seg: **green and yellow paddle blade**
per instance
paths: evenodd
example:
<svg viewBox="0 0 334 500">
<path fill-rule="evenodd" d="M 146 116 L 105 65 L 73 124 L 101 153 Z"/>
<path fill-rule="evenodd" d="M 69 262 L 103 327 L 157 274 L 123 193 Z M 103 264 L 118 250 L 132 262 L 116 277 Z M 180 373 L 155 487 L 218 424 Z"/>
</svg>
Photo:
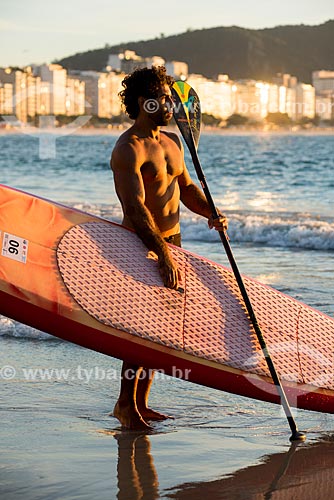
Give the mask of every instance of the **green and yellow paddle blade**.
<svg viewBox="0 0 334 500">
<path fill-rule="evenodd" d="M 189 147 L 192 142 L 196 149 L 199 141 L 201 121 L 201 113 L 199 97 L 193 88 L 186 82 L 181 80 L 175 82 L 171 90 L 174 100 L 174 118 L 179 129 L 188 147 Z"/>
</svg>

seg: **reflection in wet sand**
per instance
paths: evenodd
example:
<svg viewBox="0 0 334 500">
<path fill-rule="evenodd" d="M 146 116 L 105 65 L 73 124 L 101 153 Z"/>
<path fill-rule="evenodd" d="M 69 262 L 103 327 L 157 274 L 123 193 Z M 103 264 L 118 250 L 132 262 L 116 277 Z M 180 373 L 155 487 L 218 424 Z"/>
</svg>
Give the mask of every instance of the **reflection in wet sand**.
<svg viewBox="0 0 334 500">
<path fill-rule="evenodd" d="M 202 500 L 208 498 L 212 500 L 288 500 L 292 499 L 315 500 L 329 500 L 333 498 L 334 470 L 334 435 L 327 435 L 317 442 L 298 445 L 293 443 L 288 452 L 274 454 L 263 458 L 263 463 L 238 470 L 234 474 L 212 481 L 185 483 L 177 485 L 164 491 L 159 491 L 159 484 L 150 449 L 150 441 L 148 436 L 129 432 L 114 435 L 118 443 L 118 487 L 119 491 L 117 496 L 118 500 L 154 500 L 160 498 Z M 222 442 L 222 460 L 224 460 L 224 451 Z"/>
<path fill-rule="evenodd" d="M 150 500 L 154 500 L 160 498 L 159 493 L 159 486 L 157 474 L 153 462 L 153 458 L 150 452 L 151 444 L 147 435 L 130 432 L 125 433 L 115 434 L 114 436 L 118 444 L 118 464 L 117 468 L 118 484 L 119 491 L 117 495 L 118 500 L 137 500 L 141 499 Z"/>
<path fill-rule="evenodd" d="M 167 498 L 201 500 L 207 497 L 211 500 L 300 500 L 329 500 L 333 498 L 334 467 L 334 436 L 325 436 L 321 441 L 305 445 L 299 445 L 293 444 L 287 453 L 274 454 L 264 458 L 264 463 L 236 471 L 233 475 L 215 481 L 178 485 L 168 494 Z"/>
</svg>

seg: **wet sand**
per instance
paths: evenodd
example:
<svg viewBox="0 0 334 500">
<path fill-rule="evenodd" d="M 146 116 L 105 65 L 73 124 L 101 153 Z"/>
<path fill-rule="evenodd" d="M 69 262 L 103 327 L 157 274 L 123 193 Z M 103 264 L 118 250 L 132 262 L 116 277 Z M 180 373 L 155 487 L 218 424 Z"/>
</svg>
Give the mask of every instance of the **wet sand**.
<svg viewBox="0 0 334 500">
<path fill-rule="evenodd" d="M 174 415 L 176 419 L 155 423 L 150 433 L 123 431 L 115 418 L 109 416 L 118 393 L 118 380 L 102 380 L 101 374 L 112 368 L 120 370 L 120 361 L 56 340 L 47 341 L 20 339 L 3 336 L 1 340 L 2 351 L 0 362 L 15 366 L 16 378 L 1 381 L 0 474 L 0 493 L 3 500 L 76 499 L 108 499 L 131 500 L 164 498 L 185 499 L 251 499 L 275 498 L 330 499 L 334 470 L 334 418 L 329 415 L 298 411 L 296 417 L 300 428 L 307 431 L 308 441 L 296 448 L 290 447 L 287 423 L 279 407 L 223 393 L 171 378 L 156 380 L 152 392 L 152 405 L 160 410 Z M 87 382 L 73 378 L 69 380 L 23 380 L 23 367 L 76 367 L 99 368 L 100 375 Z"/>
</svg>

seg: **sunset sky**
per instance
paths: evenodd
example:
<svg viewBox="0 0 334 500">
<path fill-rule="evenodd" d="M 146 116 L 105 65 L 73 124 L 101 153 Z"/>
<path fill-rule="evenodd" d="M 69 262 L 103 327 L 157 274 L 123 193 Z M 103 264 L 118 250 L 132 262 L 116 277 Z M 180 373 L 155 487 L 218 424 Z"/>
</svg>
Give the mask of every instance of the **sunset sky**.
<svg viewBox="0 0 334 500">
<path fill-rule="evenodd" d="M 247 0 L 194 0 L 190 2 L 175 0 L 166 1 L 146 0 L 140 2 L 132 0 L 124 0 L 117 2 L 110 0 L 58 0 L 54 3 L 43 0 L 0 0 L 0 66 L 16 65 L 22 66 L 34 63 L 50 62 L 54 59 L 63 57 L 79 52 L 102 47 L 107 43 L 111 45 L 131 41 L 144 40 L 159 37 L 162 33 L 166 36 L 183 32 L 190 28 L 195 29 L 235 25 L 247 28 L 258 28 L 271 27 L 284 24 L 319 24 L 334 18 L 333 0 L 319 0 L 315 2 L 296 0 L 258 0 L 254 3 Z"/>
</svg>

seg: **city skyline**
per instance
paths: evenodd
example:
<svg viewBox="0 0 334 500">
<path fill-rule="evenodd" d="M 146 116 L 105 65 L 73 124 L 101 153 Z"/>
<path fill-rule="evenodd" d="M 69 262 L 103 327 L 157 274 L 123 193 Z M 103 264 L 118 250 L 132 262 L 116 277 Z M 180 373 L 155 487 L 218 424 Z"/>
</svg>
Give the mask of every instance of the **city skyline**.
<svg viewBox="0 0 334 500">
<path fill-rule="evenodd" d="M 32 0 L 23 3 L 18 0 L 13 0 L 2 7 L 0 15 L 0 43 L 3 48 L 0 55 L 0 67 L 47 63 L 75 53 L 101 48 L 107 44 L 111 45 L 159 37 L 162 33 L 166 36 L 181 33 L 187 30 L 236 25 L 246 28 L 255 29 L 268 28 L 279 25 L 304 24 L 317 25 L 334 18 L 334 12 L 331 0 L 318 0 L 316 11 L 313 5 L 299 0 L 293 3 L 283 0 L 279 3 L 266 0 L 259 0 L 255 8 L 250 9 L 247 0 L 238 0 L 232 4 L 226 0 L 209 0 L 204 3 L 199 0 L 194 0 L 191 5 L 171 0 L 165 5 L 148 0 L 142 5 L 135 5 L 129 0 L 125 0 L 121 3 L 112 5 L 106 0 L 97 0 L 93 3 L 75 0 L 71 2 L 60 0 L 55 4 L 46 3 L 41 0 Z"/>
<path fill-rule="evenodd" d="M 9 126 L 18 119 L 22 125 L 39 116 L 39 127 L 50 126 L 50 117 L 55 124 L 55 116 L 74 116 L 76 121 L 81 115 L 87 122 L 93 116 L 110 120 L 122 116 L 122 107 L 117 93 L 121 90 L 123 77 L 138 64 L 138 57 L 135 52 L 125 51 L 128 53 L 109 57 L 109 68 L 107 72 L 87 71 L 75 71 L 69 72 L 59 64 L 54 64 L 31 67 L 20 70 L 8 68 L 0 68 L 0 114 L 4 115 L 5 127 Z M 218 79 L 212 80 L 198 74 L 188 74 L 188 64 L 176 61 L 168 62 L 156 56 L 150 60 L 147 58 L 140 61 L 142 65 L 160 64 L 164 63 L 174 77 L 186 79 L 190 85 L 196 88 L 201 99 L 202 112 L 224 126 L 224 120 L 229 120 L 236 116 L 259 123 L 272 115 L 283 123 L 283 114 L 285 124 L 300 120 L 333 121 L 334 71 L 314 71 L 312 75 L 314 86 L 298 81 L 297 77 L 287 74 L 277 74 L 272 83 L 250 79 L 233 81 L 226 75 L 219 75 Z"/>
</svg>

